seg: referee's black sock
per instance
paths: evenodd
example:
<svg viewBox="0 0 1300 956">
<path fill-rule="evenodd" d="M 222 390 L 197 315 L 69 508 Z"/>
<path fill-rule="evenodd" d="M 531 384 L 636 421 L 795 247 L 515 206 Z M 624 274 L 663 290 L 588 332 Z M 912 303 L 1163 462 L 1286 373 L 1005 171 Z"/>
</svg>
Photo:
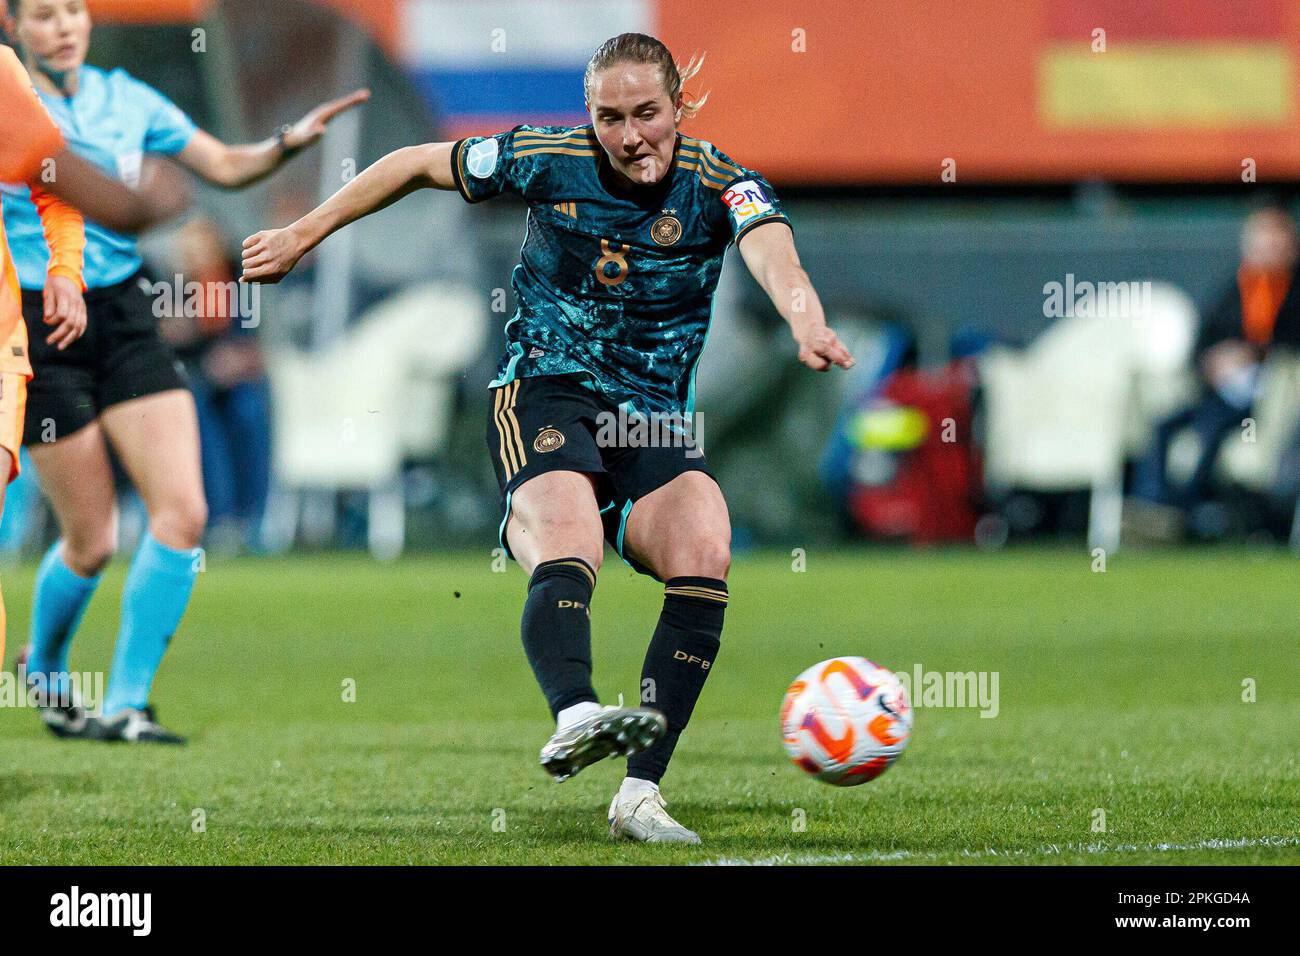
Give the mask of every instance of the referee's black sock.
<svg viewBox="0 0 1300 956">
<path fill-rule="evenodd" d="M 679 738 L 686 726 L 716 659 L 728 596 L 726 582 L 717 579 L 683 576 L 666 581 L 663 609 L 643 665 L 641 704 L 661 710 L 667 719 L 667 733 L 654 747 L 628 758 L 628 776 L 658 783 L 664 774 Z"/>
<path fill-rule="evenodd" d="M 539 563 L 531 576 L 521 623 L 522 638 L 526 654 L 554 717 L 563 709 L 583 701 L 598 701 L 591 682 L 592 670 L 589 606 L 596 579 L 593 569 L 581 558 L 569 557 Z"/>
</svg>

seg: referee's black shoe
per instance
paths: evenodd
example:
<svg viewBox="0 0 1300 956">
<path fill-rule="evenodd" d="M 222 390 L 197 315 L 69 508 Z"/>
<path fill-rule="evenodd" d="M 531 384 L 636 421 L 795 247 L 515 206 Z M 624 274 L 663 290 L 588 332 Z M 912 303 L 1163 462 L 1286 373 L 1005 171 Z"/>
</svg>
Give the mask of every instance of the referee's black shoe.
<svg viewBox="0 0 1300 956">
<path fill-rule="evenodd" d="M 29 688 L 39 716 L 46 729 L 58 738 L 85 738 L 93 736 L 91 725 L 92 718 L 85 709 L 74 685 L 67 681 L 60 692 L 51 695 L 42 677 L 29 678 L 27 671 L 29 649 L 24 649 L 14 663 L 14 671 L 20 683 Z"/>
<path fill-rule="evenodd" d="M 99 740 L 109 742 L 145 743 L 175 745 L 186 745 L 186 738 L 167 729 L 157 722 L 153 706 L 143 708 L 125 708 L 109 716 L 93 716 L 88 719 L 92 731 L 87 735 Z"/>
</svg>

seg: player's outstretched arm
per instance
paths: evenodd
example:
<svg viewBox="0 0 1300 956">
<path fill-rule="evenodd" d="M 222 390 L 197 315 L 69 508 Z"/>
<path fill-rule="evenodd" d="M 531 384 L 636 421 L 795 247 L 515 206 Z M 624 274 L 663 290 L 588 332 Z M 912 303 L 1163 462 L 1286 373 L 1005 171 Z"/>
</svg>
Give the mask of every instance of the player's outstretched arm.
<svg viewBox="0 0 1300 956">
<path fill-rule="evenodd" d="M 59 129 L 40 102 L 27 72 L 12 49 L 0 44 L 0 126 L 0 181 L 29 183 L 78 209 L 81 213 L 116 231 L 134 232 L 177 213 L 189 204 L 189 185 L 174 169 L 157 170 L 157 163 L 145 159 L 138 190 L 132 190 L 116 178 L 107 177 L 98 167 L 67 149 Z M 157 171 L 155 182 L 149 179 Z"/>
<path fill-rule="evenodd" d="M 740 237 L 739 246 L 742 258 L 781 316 L 788 324 L 799 347 L 798 358 L 804 364 L 817 371 L 826 371 L 833 364 L 846 369 L 853 367 L 854 359 L 826 323 L 821 301 L 800 262 L 794 243 L 792 230 L 784 222 L 778 221 L 754 227 Z"/>
<path fill-rule="evenodd" d="M 243 242 L 243 271 L 241 281 L 275 283 L 288 274 L 303 256 L 331 234 L 352 222 L 389 205 L 415 190 L 423 188 L 456 189 L 451 164 L 452 142 L 407 147 L 388 154 L 365 170 L 313 211 L 285 228 L 260 231 Z"/>
<path fill-rule="evenodd" d="M 134 233 L 179 214 L 187 208 L 192 197 L 192 192 L 184 174 L 169 162 L 150 156 L 144 161 L 138 186 L 134 189 L 102 173 L 99 168 L 64 148 L 54 156 L 55 175 L 40 184 L 43 189 L 70 204 L 87 217 L 113 230 Z"/>
<path fill-rule="evenodd" d="M 119 231 L 134 232 L 182 212 L 188 205 L 191 195 L 188 182 L 174 165 L 151 157 L 143 163 L 137 190 L 104 175 L 97 167 L 63 148 L 52 159 L 53 176 L 30 179 L 32 201 L 39 213 L 51 258 L 43 291 L 45 324 L 52 328 L 45 341 L 62 351 L 83 335 L 88 317 L 83 296 L 83 255 L 85 243 L 83 211 L 102 224 Z"/>
<path fill-rule="evenodd" d="M 259 143 L 230 145 L 201 130 L 197 131 L 177 157 L 185 165 L 211 184 L 233 189 L 244 187 L 268 176 L 293 154 L 313 144 L 323 136 L 329 123 L 339 115 L 365 102 L 371 96 L 368 89 L 359 89 L 348 95 L 319 105 L 287 129 L 284 134 Z"/>
</svg>

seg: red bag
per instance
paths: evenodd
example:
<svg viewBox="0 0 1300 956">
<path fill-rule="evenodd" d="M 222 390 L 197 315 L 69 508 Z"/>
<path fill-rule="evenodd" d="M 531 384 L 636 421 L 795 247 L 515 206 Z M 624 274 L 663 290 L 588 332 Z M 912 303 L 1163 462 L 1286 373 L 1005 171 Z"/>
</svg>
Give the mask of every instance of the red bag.
<svg viewBox="0 0 1300 956">
<path fill-rule="evenodd" d="M 972 434 L 972 375 L 966 362 L 954 362 L 936 373 L 904 368 L 892 374 L 874 400 L 858 412 L 849 433 L 855 449 L 849 479 L 848 508 L 853 521 L 866 536 L 878 538 L 902 538 L 917 543 L 969 541 L 973 538 L 981 483 L 978 452 Z"/>
</svg>

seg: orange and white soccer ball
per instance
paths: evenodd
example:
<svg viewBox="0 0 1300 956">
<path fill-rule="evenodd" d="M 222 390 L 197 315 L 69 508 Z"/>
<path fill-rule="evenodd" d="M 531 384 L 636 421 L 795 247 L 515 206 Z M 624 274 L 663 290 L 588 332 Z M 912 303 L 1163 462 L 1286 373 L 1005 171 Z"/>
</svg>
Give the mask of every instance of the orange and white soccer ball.
<svg viewBox="0 0 1300 956">
<path fill-rule="evenodd" d="M 912 713 L 904 686 L 894 673 L 862 657 L 842 657 L 825 660 L 802 672 L 785 693 L 780 715 L 784 745 L 794 763 L 820 780 L 836 786 L 854 786 L 871 780 L 883 773 L 903 752 L 911 735 Z"/>
</svg>

